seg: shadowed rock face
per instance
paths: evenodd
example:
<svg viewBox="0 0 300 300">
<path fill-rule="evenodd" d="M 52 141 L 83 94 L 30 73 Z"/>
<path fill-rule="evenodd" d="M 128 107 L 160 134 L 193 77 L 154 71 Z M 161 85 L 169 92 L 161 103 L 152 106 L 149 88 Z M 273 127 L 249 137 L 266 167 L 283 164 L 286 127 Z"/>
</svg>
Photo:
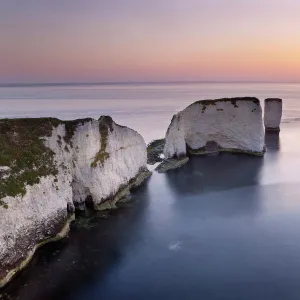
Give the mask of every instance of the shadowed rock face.
<svg viewBox="0 0 300 300">
<path fill-rule="evenodd" d="M 50 118 L 0 120 L 0 262 L 0 287 L 4 285 L 21 269 L 29 262 L 37 247 L 47 242 L 64 237 L 68 233 L 69 223 L 74 217 L 74 203 L 77 208 L 85 209 L 86 202 L 96 210 L 107 209 L 115 207 L 116 202 L 127 196 L 130 188 L 139 184 L 148 176 L 149 172 L 146 167 L 147 157 L 146 145 L 142 137 L 135 131 L 123 126 L 117 125 L 109 116 L 103 116 L 99 120 L 87 119 L 68 121 L 62 121 Z"/>
<path fill-rule="evenodd" d="M 175 159 L 173 158 L 165 160 L 160 164 L 157 166 L 155 170 L 159 173 L 163 173 L 173 169 L 176 169 L 186 164 L 189 160 L 189 158 L 185 156 L 181 158 L 177 158 Z"/>
<path fill-rule="evenodd" d="M 265 98 L 264 118 L 265 131 L 280 131 L 280 126 L 282 114 L 282 99 L 276 98 L 268 98 L 266 100 Z"/>
<path fill-rule="evenodd" d="M 174 116 L 168 129 L 166 135 L 166 142 L 164 150 L 165 159 L 183 156 L 187 154 L 205 154 L 208 152 L 222 151 L 235 152 L 242 152 L 257 155 L 263 155 L 264 147 L 264 131 L 262 119 L 262 110 L 258 98 L 245 97 L 247 98 L 230 98 L 211 100 L 205 100 L 196 102 Z"/>
<path fill-rule="evenodd" d="M 209 152 L 207 153 L 214 152 L 218 152 L 220 148 L 218 144 L 219 143 L 217 143 L 214 141 L 208 141 L 205 146 L 205 152 Z"/>
<path fill-rule="evenodd" d="M 147 145 L 147 163 L 151 165 L 155 164 L 155 163 L 163 161 L 163 158 L 161 158 L 162 153 L 163 154 L 165 143 L 165 139 L 158 139 L 153 141 Z"/>
</svg>

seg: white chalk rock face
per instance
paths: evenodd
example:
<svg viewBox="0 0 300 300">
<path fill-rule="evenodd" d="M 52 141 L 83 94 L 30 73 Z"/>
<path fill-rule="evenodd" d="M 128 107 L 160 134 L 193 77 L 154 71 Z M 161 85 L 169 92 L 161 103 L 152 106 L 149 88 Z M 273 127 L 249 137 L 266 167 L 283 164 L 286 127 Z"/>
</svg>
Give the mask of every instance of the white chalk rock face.
<svg viewBox="0 0 300 300">
<path fill-rule="evenodd" d="M 181 113 L 179 113 L 174 115 L 171 121 L 171 125 L 168 128 L 166 135 L 166 139 L 164 151 L 164 157 L 167 158 L 171 158 L 176 157 L 178 158 L 186 155 L 185 129 L 184 125 L 184 121 Z"/>
<path fill-rule="evenodd" d="M 104 209 L 114 207 L 116 202 L 127 195 L 132 186 L 139 184 L 150 174 L 146 167 L 147 158 L 146 145 L 142 137 L 135 131 L 117 124 L 109 117 L 102 117 L 98 120 L 88 119 L 69 121 L 63 121 L 49 118 L 0 120 L 0 273 L 0 287 L 5 285 L 19 270 L 26 266 L 37 248 L 47 242 L 64 237 L 68 233 L 70 221 L 74 219 L 75 208 L 84 209 L 87 202 L 95 209 Z"/>
<path fill-rule="evenodd" d="M 280 126 L 282 114 L 282 99 L 276 98 L 267 98 L 266 100 L 265 98 L 264 116 L 264 120 L 265 130 L 268 131 L 280 131 Z"/>
<path fill-rule="evenodd" d="M 224 151 L 241 152 L 257 155 L 263 155 L 264 149 L 264 131 L 262 117 L 262 111 L 259 100 L 256 98 L 246 97 L 248 98 L 230 98 L 211 100 L 205 100 L 196 102 L 174 116 L 167 131 L 164 153 L 166 159 L 171 158 L 184 156 L 188 153 L 193 154 L 204 154 L 210 152 Z"/>
</svg>

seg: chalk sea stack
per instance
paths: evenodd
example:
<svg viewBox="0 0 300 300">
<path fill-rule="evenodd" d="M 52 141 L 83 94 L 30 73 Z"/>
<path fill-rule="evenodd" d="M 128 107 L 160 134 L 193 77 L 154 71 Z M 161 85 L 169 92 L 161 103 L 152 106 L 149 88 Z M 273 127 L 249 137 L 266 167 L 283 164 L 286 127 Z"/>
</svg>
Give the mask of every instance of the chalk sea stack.
<svg viewBox="0 0 300 300">
<path fill-rule="evenodd" d="M 264 109 L 264 120 L 265 130 L 271 132 L 279 132 L 280 130 L 280 126 L 282 114 L 282 99 L 276 98 L 267 98 L 266 100 L 265 98 Z"/>
<path fill-rule="evenodd" d="M 84 210 L 88 199 L 88 204 L 96 210 L 114 208 L 117 202 L 128 195 L 130 188 L 139 184 L 151 174 L 146 167 L 147 159 L 146 145 L 143 138 L 135 131 L 126 127 L 118 125 L 109 117 L 103 116 L 96 120 L 90 118 L 71 121 L 63 121 L 52 118 L 22 119 L 0 119 L 0 273 L 0 287 L 5 285 L 19 270 L 25 267 L 38 247 L 48 242 L 62 238 L 68 233 L 70 221 L 74 219 L 75 209 Z"/>
<path fill-rule="evenodd" d="M 264 152 L 264 130 L 262 118 L 262 110 L 258 99 L 251 97 L 246 97 L 242 98 L 227 98 L 211 100 L 203 100 L 195 102 L 180 112 L 174 115 L 167 131 L 164 152 L 165 160 L 177 158 L 179 159 L 188 155 L 196 155 L 212 153 L 224 151 L 229 152 L 237 152 L 255 155 L 262 156 Z"/>
</svg>

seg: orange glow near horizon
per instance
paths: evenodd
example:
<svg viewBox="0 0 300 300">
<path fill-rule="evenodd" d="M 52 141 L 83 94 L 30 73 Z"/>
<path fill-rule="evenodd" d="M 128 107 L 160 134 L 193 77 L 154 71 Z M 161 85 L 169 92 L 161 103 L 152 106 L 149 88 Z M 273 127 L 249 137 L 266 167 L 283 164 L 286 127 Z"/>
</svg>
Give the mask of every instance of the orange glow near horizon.
<svg viewBox="0 0 300 300">
<path fill-rule="evenodd" d="M 229 0 L 233 6 L 224 6 L 219 0 L 217 6 L 206 0 L 201 4 L 194 0 L 166 2 L 174 3 L 172 13 L 154 1 L 152 6 L 147 7 L 139 6 L 136 0 L 125 0 L 133 5 L 133 11 L 107 6 L 107 15 L 100 16 L 104 7 L 96 7 L 95 1 L 87 0 L 88 5 L 78 7 L 76 11 L 61 11 L 56 15 L 49 15 L 47 9 L 41 6 L 34 16 L 32 10 L 23 13 L 19 7 L 17 24 L 12 27 L 1 27 L 0 32 L 3 42 L 0 46 L 0 82 L 29 82 L 148 81 L 196 80 L 205 81 L 300 81 L 300 21 L 296 12 L 300 10 L 300 4 L 291 0 L 287 1 L 285 9 L 281 7 L 282 2 L 265 0 L 267 5 L 263 5 L 258 0 L 242 5 L 236 0 Z"/>
</svg>

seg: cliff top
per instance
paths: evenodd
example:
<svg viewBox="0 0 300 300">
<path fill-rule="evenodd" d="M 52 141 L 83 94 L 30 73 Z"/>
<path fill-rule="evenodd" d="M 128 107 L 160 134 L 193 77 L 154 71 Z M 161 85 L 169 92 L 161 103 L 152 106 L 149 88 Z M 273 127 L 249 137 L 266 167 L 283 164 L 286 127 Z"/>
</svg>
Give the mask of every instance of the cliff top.
<svg viewBox="0 0 300 300">
<path fill-rule="evenodd" d="M 228 102 L 232 103 L 232 105 L 236 107 L 236 103 L 237 101 L 252 102 L 258 105 L 260 104 L 260 100 L 255 97 L 235 97 L 231 98 L 224 98 L 214 99 L 200 100 L 193 103 L 190 106 L 197 104 L 208 105 L 216 105 L 217 103 L 224 102 Z"/>
<path fill-rule="evenodd" d="M 57 175 L 57 167 L 54 161 L 54 152 L 44 144 L 45 138 L 52 136 L 52 130 L 61 124 L 65 125 L 66 133 L 64 137 L 58 136 L 57 144 L 61 144 L 61 138 L 66 142 L 65 150 L 69 151 L 69 147 L 73 148 L 71 140 L 77 127 L 87 122 L 93 121 L 92 118 L 79 119 L 68 121 L 64 121 L 54 118 L 22 118 L 18 119 L 0 119 L 0 204 L 5 207 L 5 203 L 1 199 L 7 196 L 25 195 L 26 191 L 26 185 L 31 185 L 39 183 L 41 177 L 52 175 Z M 105 147 L 108 132 L 107 127 L 112 131 L 112 125 L 113 121 L 111 117 L 107 116 L 103 116 L 99 118 L 99 129 L 101 136 L 105 141 L 101 143 Z"/>
<path fill-rule="evenodd" d="M 277 102 L 282 103 L 282 99 L 278 98 L 267 98 L 266 100 L 265 98 L 265 102 Z"/>
</svg>

